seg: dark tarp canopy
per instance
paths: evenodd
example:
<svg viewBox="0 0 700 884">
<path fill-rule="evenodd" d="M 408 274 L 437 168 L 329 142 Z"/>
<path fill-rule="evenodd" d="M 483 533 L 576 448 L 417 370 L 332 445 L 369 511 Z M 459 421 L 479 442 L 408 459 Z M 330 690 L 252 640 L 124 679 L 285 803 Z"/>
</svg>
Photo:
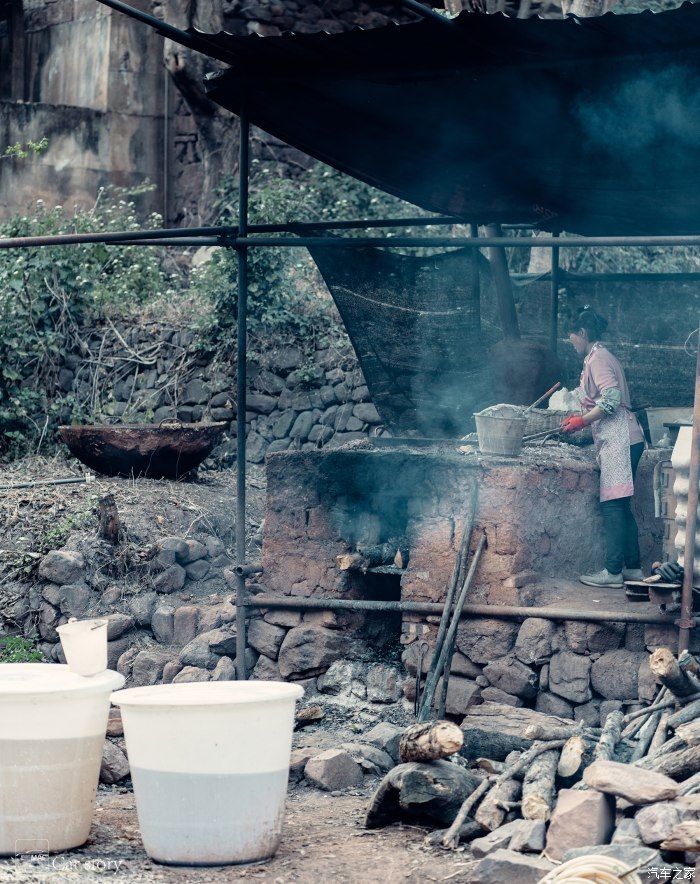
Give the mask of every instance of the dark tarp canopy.
<svg viewBox="0 0 700 884">
<path fill-rule="evenodd" d="M 563 229 L 584 234 L 678 234 L 699 232 L 700 156 L 700 7 L 689 4 L 668 12 L 564 20 L 520 19 L 465 13 L 445 24 L 433 21 L 337 34 L 283 35 L 279 37 L 200 35 L 205 51 L 230 64 L 230 69 L 207 80 L 208 95 L 216 102 L 238 114 L 244 104 L 251 123 L 324 162 L 421 207 L 475 222 L 530 222 L 546 229 Z"/>
</svg>

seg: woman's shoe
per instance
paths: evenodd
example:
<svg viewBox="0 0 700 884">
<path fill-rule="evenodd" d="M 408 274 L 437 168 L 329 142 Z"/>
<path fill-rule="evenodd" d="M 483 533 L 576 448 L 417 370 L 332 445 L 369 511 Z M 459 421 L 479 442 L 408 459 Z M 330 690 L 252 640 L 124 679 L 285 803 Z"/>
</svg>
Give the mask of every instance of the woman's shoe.
<svg viewBox="0 0 700 884">
<path fill-rule="evenodd" d="M 622 574 L 624 581 L 644 581 L 644 572 L 640 569 L 623 569 Z"/>
<path fill-rule="evenodd" d="M 598 587 L 603 587 L 622 588 L 623 584 L 623 578 L 622 573 L 612 574 L 605 569 L 590 575 L 581 575 L 579 579 L 581 583 L 589 586 Z"/>
</svg>

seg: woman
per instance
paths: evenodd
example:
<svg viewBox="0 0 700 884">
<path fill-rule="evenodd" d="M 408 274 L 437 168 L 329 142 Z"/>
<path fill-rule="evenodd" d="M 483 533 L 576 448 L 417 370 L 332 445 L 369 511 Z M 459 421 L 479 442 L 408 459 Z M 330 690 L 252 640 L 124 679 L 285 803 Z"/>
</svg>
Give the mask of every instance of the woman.
<svg viewBox="0 0 700 884">
<path fill-rule="evenodd" d="M 622 367 L 600 340 L 608 322 L 588 306 L 570 324 L 570 340 L 579 355 L 584 357 L 580 386 L 577 391 L 582 403 L 582 414 L 565 419 L 561 427 L 563 434 L 572 434 L 591 424 L 600 468 L 600 496 L 606 542 L 606 562 L 602 571 L 579 577 L 583 584 L 598 587 L 621 587 L 624 580 L 642 580 L 637 524 L 631 507 L 636 469 L 645 446 L 643 433 L 638 421 L 631 411 L 629 391 Z"/>
</svg>

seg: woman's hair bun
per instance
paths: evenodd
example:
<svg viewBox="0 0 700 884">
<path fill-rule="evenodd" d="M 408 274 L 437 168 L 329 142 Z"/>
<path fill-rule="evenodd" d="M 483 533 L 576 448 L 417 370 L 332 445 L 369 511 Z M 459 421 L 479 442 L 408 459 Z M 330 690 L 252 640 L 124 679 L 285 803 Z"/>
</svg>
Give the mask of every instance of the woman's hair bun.
<svg viewBox="0 0 700 884">
<path fill-rule="evenodd" d="M 571 330 L 575 332 L 580 329 L 584 329 L 587 332 L 589 340 L 594 341 L 601 338 L 608 326 L 608 321 L 591 307 L 586 305 L 571 324 Z"/>
</svg>

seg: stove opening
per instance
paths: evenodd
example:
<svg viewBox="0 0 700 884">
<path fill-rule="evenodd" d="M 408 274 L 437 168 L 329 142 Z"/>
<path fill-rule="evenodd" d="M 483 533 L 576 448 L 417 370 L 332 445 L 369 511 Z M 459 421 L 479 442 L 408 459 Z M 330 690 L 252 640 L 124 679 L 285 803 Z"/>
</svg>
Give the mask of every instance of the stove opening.
<svg viewBox="0 0 700 884">
<path fill-rule="evenodd" d="M 366 612 L 363 630 L 363 637 L 369 647 L 375 649 L 379 657 L 400 656 L 401 649 L 400 642 L 402 624 L 402 615 L 400 611 L 391 611 L 383 612 Z M 399 601 L 401 597 L 401 573 L 384 573 L 380 570 L 376 571 L 369 570 L 364 577 L 364 586 L 363 597 L 368 600 L 391 601 Z"/>
</svg>

